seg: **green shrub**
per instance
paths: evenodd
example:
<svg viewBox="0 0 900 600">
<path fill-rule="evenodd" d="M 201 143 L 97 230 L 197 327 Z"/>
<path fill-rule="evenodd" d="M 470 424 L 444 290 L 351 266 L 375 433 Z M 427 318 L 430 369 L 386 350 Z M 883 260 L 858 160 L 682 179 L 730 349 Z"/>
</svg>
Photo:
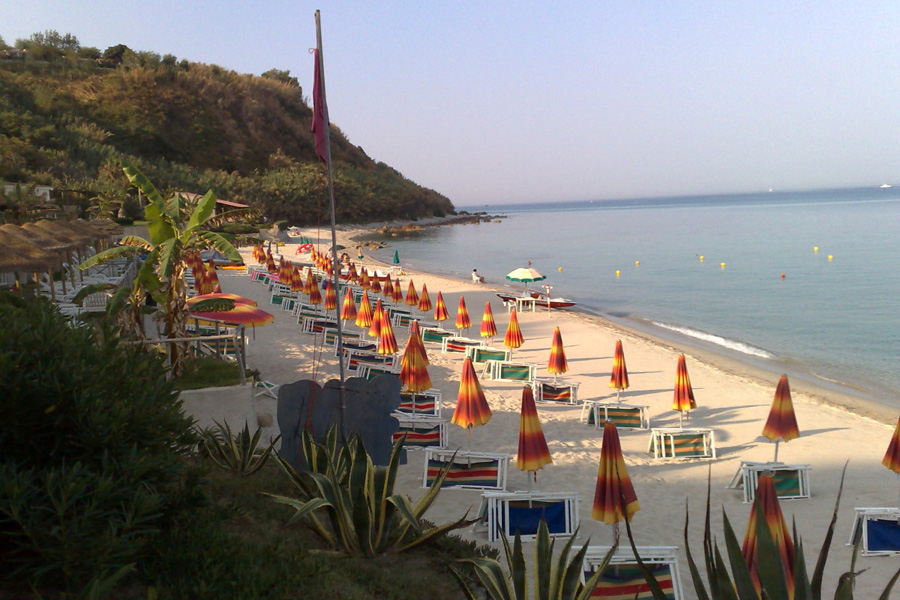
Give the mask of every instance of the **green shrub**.
<svg viewBox="0 0 900 600">
<path fill-rule="evenodd" d="M 222 226 L 222 231 L 226 233 L 237 235 L 242 234 L 258 234 L 260 229 L 252 225 L 241 223 L 230 223 Z"/>
<path fill-rule="evenodd" d="M 117 217 L 113 220 L 120 225 L 127 226 L 133 225 L 134 223 L 134 219 L 129 217 Z"/>
<path fill-rule="evenodd" d="M 138 346 L 120 343 L 107 324 L 100 323 L 100 335 L 93 326 L 66 319 L 47 300 L 25 301 L 9 293 L 0 294 L 0 316 L 6 324 L 0 331 L 0 389 L 5 391 L 0 407 L 0 455 L 5 463 L 0 473 L 0 562 L 7 586 L 46 586 L 71 592 L 108 577 L 138 560 L 145 545 L 180 510 L 194 507 L 200 499 L 198 480 L 182 457 L 194 448 L 198 440 L 171 384 L 165 381 L 162 360 Z"/>
</svg>

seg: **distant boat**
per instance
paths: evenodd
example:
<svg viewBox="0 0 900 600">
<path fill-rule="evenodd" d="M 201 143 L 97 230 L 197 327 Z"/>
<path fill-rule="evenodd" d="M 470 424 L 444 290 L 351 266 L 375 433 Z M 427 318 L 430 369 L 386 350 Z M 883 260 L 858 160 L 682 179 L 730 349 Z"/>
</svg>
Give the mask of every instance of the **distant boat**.
<svg viewBox="0 0 900 600">
<path fill-rule="evenodd" d="M 564 298 L 547 298 L 545 295 L 538 292 L 531 292 L 530 295 L 534 300 L 535 307 L 540 307 L 547 308 L 549 303 L 549 309 L 568 308 L 576 305 L 576 302 L 572 300 Z M 503 293 L 499 293 L 496 295 L 506 302 L 507 301 L 513 301 L 518 297 L 522 297 L 513 294 Z"/>
<path fill-rule="evenodd" d="M 893 187 L 889 184 L 883 184 L 879 187 L 882 189 L 885 189 Z"/>
</svg>

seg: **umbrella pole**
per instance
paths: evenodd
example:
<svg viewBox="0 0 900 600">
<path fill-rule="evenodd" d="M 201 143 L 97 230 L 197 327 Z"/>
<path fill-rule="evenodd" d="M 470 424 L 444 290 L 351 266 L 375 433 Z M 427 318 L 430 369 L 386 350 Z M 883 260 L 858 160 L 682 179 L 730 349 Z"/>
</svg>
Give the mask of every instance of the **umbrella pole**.
<svg viewBox="0 0 900 600">
<path fill-rule="evenodd" d="M 779 439 L 775 441 L 775 446 L 774 461 L 772 461 L 778 463 L 778 454 L 780 438 Z"/>
<path fill-rule="evenodd" d="M 684 411 L 679 411 L 679 418 L 680 416 L 679 427 L 681 429 L 683 429 L 683 423 L 684 415 Z M 776 456 L 777 454 L 777 449 L 776 451 Z"/>
</svg>

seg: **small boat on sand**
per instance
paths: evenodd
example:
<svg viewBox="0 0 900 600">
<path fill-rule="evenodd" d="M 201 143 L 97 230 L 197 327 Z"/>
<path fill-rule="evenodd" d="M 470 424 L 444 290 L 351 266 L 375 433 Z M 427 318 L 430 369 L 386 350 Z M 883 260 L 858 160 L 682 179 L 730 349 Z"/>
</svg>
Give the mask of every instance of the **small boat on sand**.
<svg viewBox="0 0 900 600">
<path fill-rule="evenodd" d="M 559 297 L 553 298 L 549 298 L 544 294 L 537 292 L 530 292 L 528 297 L 533 298 L 536 307 L 548 308 L 548 304 L 550 309 L 567 308 L 575 306 L 576 302 L 569 299 Z M 514 301 L 518 298 L 523 297 L 514 294 L 506 293 L 497 293 L 497 296 L 505 302 Z"/>
</svg>

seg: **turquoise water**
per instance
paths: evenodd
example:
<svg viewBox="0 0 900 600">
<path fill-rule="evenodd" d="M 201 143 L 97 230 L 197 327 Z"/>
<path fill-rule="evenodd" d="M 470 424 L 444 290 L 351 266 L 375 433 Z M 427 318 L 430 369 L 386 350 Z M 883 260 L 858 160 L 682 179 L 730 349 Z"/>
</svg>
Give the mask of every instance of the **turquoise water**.
<svg viewBox="0 0 900 600">
<path fill-rule="evenodd" d="M 855 189 L 505 206 L 463 207 L 507 216 L 500 223 L 432 228 L 412 239 L 391 238 L 390 260 L 396 248 L 407 266 L 466 278 L 474 267 L 492 284 L 504 283 L 506 273 L 529 262 L 548 279 L 535 285 L 552 284 L 552 295 L 573 298 L 584 309 L 669 338 L 684 339 L 740 358 L 764 368 L 852 386 L 877 399 L 896 405 L 900 394 L 900 235 L 900 188 Z"/>
</svg>

